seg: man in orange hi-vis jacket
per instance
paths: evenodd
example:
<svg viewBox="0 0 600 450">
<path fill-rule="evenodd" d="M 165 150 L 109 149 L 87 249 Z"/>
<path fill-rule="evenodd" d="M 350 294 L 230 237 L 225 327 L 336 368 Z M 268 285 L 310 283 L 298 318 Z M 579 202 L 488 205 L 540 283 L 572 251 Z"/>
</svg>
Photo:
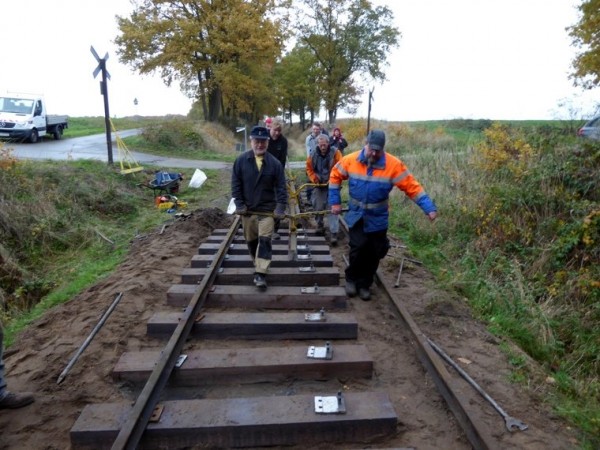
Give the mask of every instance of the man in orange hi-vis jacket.
<svg viewBox="0 0 600 450">
<path fill-rule="evenodd" d="M 341 188 L 343 180 L 349 180 L 349 202 L 345 220 L 349 228 L 350 243 L 349 266 L 345 269 L 346 281 L 346 292 L 349 297 L 359 296 L 364 301 L 370 300 L 370 288 L 380 261 L 387 253 L 389 246 L 387 235 L 389 212 L 389 194 L 395 185 L 418 205 L 432 222 L 438 214 L 434 203 L 401 160 L 385 152 L 385 133 L 381 130 L 372 130 L 367 137 L 366 144 L 362 150 L 346 155 L 332 169 L 329 182 L 329 202 L 332 214 L 341 214 Z"/>
</svg>

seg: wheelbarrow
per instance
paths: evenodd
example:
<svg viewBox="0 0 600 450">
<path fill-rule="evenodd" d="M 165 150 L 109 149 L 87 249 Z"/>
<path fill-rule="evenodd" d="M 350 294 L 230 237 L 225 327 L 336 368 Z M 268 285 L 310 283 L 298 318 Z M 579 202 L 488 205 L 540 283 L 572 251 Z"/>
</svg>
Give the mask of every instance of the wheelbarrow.
<svg viewBox="0 0 600 450">
<path fill-rule="evenodd" d="M 149 188 L 153 190 L 154 196 L 165 194 L 173 194 L 178 192 L 180 185 L 180 181 L 184 179 L 181 173 L 171 173 L 164 171 L 157 171 L 155 174 L 155 178 L 145 185 L 144 186 Z"/>
</svg>

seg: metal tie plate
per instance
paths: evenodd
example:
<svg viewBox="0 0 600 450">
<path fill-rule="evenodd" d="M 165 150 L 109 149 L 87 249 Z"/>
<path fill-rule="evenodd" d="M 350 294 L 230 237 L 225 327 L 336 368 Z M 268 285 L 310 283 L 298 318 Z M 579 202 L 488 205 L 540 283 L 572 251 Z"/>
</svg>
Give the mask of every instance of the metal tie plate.
<svg viewBox="0 0 600 450">
<path fill-rule="evenodd" d="M 301 289 L 301 293 L 304 294 L 317 294 L 319 293 L 319 289 L 318 284 L 316 284 L 312 287 L 302 287 Z"/>
<path fill-rule="evenodd" d="M 315 412 L 318 414 L 346 414 L 346 408 L 345 401 L 341 391 L 340 390 L 336 396 L 315 396 L 314 398 Z"/>
<path fill-rule="evenodd" d="M 309 346 L 307 353 L 307 358 L 316 359 L 322 359 L 331 360 L 333 355 L 333 351 L 331 343 L 328 341 L 324 347 Z"/>
<path fill-rule="evenodd" d="M 319 312 L 315 313 L 306 313 L 305 316 L 305 321 L 312 322 L 324 322 L 326 321 L 325 310 L 323 307 Z"/>
<path fill-rule="evenodd" d="M 177 368 L 181 368 L 188 356 L 185 354 L 180 354 L 175 364 L 176 369 Z"/>
<path fill-rule="evenodd" d="M 311 265 L 306 267 L 300 267 L 297 269 L 301 272 L 316 272 L 316 270 L 313 264 L 311 262 Z"/>
</svg>

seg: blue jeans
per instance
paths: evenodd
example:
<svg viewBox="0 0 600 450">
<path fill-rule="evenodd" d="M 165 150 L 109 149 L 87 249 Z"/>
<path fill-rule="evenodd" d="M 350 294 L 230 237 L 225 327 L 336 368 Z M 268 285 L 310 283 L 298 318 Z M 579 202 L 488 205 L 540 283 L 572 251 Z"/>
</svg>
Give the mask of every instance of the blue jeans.
<svg viewBox="0 0 600 450">
<path fill-rule="evenodd" d="M 3 399 L 6 394 L 6 387 L 5 374 L 3 356 L 3 329 L 0 323 L 0 399 Z"/>
<path fill-rule="evenodd" d="M 312 204 L 315 211 L 329 210 L 328 197 L 328 188 L 324 188 L 318 187 L 313 190 L 312 197 Z M 327 218 L 329 230 L 332 236 L 336 236 L 339 231 L 339 215 L 329 214 L 328 213 Z M 324 215 L 320 214 L 315 216 L 315 219 L 320 229 L 324 224 Z"/>
</svg>

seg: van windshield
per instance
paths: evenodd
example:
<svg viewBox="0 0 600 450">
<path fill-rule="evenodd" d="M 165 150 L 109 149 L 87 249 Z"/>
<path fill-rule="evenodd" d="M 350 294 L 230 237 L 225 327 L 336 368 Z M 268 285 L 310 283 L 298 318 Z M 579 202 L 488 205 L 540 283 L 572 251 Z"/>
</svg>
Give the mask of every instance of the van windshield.
<svg viewBox="0 0 600 450">
<path fill-rule="evenodd" d="M 7 97 L 0 97 L 0 112 L 14 113 L 19 114 L 31 114 L 35 101 L 31 99 L 26 99 Z"/>
</svg>

